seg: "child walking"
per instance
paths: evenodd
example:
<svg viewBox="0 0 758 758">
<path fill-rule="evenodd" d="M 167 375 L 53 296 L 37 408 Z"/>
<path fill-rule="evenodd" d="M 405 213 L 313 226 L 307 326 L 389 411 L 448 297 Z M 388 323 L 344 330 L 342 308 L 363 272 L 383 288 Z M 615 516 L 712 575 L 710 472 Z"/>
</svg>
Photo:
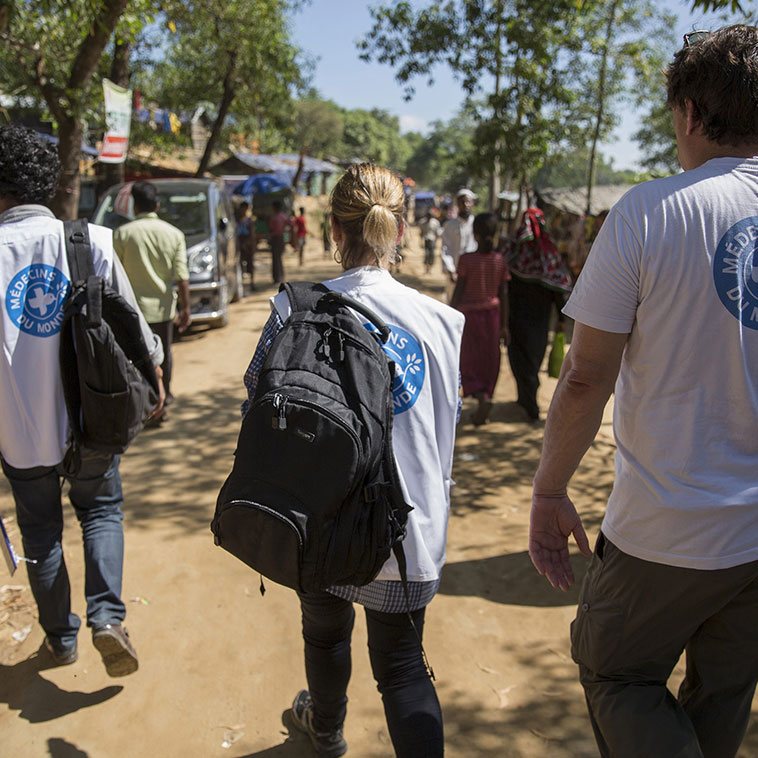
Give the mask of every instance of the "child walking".
<svg viewBox="0 0 758 758">
<path fill-rule="evenodd" d="M 473 396 L 480 402 L 472 417 L 472 421 L 476 427 L 486 423 L 492 407 L 492 398 L 499 373 L 501 356 L 500 342 L 508 343 L 508 282 L 510 275 L 504 257 L 493 249 L 493 241 L 497 226 L 497 217 L 491 213 L 481 213 L 476 216 L 473 223 L 473 233 L 478 249 L 474 252 L 461 255 L 457 268 L 457 282 L 450 304 L 465 315 L 466 319 L 462 340 L 461 357 L 461 377 L 464 396 Z"/>
</svg>

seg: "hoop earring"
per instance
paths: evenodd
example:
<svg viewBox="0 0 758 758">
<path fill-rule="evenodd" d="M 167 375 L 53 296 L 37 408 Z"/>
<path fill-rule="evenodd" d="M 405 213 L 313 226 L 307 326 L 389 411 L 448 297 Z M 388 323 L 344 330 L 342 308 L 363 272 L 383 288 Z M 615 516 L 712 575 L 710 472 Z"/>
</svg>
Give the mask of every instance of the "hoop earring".
<svg viewBox="0 0 758 758">
<path fill-rule="evenodd" d="M 341 264 L 342 264 L 342 260 L 343 260 L 341 252 L 339 248 L 335 248 L 335 253 L 334 251 L 333 257 L 336 263 Z"/>
</svg>

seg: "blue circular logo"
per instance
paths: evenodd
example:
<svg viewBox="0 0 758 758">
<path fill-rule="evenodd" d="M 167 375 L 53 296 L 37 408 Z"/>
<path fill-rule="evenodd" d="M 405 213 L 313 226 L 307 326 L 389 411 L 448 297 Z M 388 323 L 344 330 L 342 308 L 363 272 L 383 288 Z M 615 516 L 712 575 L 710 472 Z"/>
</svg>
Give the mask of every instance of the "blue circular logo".
<svg viewBox="0 0 758 758">
<path fill-rule="evenodd" d="M 719 242 L 713 262 L 713 271 L 714 281 L 719 298 L 728 311 L 745 326 L 752 329 L 758 329 L 758 242 L 758 216 L 744 219 L 733 225 Z"/>
<path fill-rule="evenodd" d="M 415 337 L 405 330 L 395 325 L 388 324 L 390 335 L 386 343 L 382 345 L 384 351 L 394 363 L 395 369 L 395 375 L 393 385 L 393 404 L 395 416 L 410 409 L 416 402 L 424 384 L 426 369 L 423 351 Z M 378 331 L 372 323 L 365 323 L 364 327 L 373 332 Z"/>
<path fill-rule="evenodd" d="M 54 267 L 44 264 L 35 263 L 21 270 L 11 281 L 6 293 L 5 303 L 7 312 L 12 322 L 23 332 L 40 337 L 49 337 L 59 333 L 63 316 L 63 304 L 69 291 L 69 281 L 61 271 Z"/>
</svg>

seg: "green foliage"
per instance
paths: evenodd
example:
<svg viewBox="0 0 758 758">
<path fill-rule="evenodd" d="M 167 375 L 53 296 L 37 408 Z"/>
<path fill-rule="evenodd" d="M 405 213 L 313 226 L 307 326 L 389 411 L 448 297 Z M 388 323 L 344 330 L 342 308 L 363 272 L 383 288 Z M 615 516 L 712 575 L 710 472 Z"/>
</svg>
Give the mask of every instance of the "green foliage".
<svg viewBox="0 0 758 758">
<path fill-rule="evenodd" d="M 397 81 L 405 88 L 406 97 L 412 97 L 414 82 L 420 77 L 432 81 L 436 65 L 445 65 L 454 73 L 467 95 L 473 119 L 470 131 L 477 149 L 464 148 L 470 180 L 486 176 L 499 164 L 505 179 L 519 180 L 533 176 L 556 145 L 584 146 L 596 129 L 600 139 L 609 135 L 617 121 L 617 107 L 627 83 L 628 72 L 641 64 L 660 40 L 660 30 L 668 25 L 649 0 L 557 0 L 551 3 L 536 3 L 525 0 L 449 0 L 440 3 L 388 2 L 372 9 L 374 26 L 358 44 L 362 58 L 386 63 L 394 68 Z M 603 92 L 598 92 L 599 62 L 603 56 L 608 63 Z M 439 155 L 437 146 L 428 148 L 431 155 Z"/>
<path fill-rule="evenodd" d="M 677 172 L 680 167 L 677 154 L 676 138 L 674 132 L 671 111 L 662 100 L 658 105 L 653 106 L 640 128 L 635 134 L 634 138 L 640 146 L 643 156 L 641 163 L 643 167 L 655 175 L 667 175 Z"/>
<path fill-rule="evenodd" d="M 333 103 L 321 100 L 314 96 L 295 102 L 294 111 L 295 150 L 299 150 L 304 147 L 309 155 L 320 158 L 326 154 L 334 155 L 339 151 L 345 128 L 345 120 L 341 109 Z"/>
<path fill-rule="evenodd" d="M 101 74 L 105 75 L 104 63 L 98 54 L 91 72 L 80 70 L 83 50 L 96 29 L 98 19 L 114 4 L 103 0 L 66 0 L 62 3 L 51 0 L 12 0 L 4 5 L 10 9 L 6 30 L 0 37 L 0 91 L 30 96 L 38 100 L 41 117 L 48 116 L 57 121 L 67 115 L 104 125 Z M 125 39 L 131 39 L 152 17 L 154 3 L 149 0 L 131 0 L 127 9 L 120 17 L 118 34 Z"/>
<path fill-rule="evenodd" d="M 423 141 L 415 140 L 416 146 L 406 163 L 406 173 L 414 179 L 419 187 L 440 193 L 455 193 L 460 187 L 472 185 L 475 181 L 472 174 L 471 163 L 472 156 L 476 154 L 475 143 L 476 122 L 471 109 L 463 109 L 457 116 L 447 122 L 438 121 L 433 123 L 430 133 Z M 483 189 L 481 183 L 477 192 Z"/>
<path fill-rule="evenodd" d="M 539 190 L 546 188 L 586 188 L 587 182 L 587 167 L 589 159 L 589 151 L 586 147 L 582 149 L 551 154 L 537 173 L 534 180 L 534 187 Z M 599 185 L 616 184 L 630 184 L 639 181 L 639 173 L 631 170 L 618 170 L 614 168 L 612 159 L 608 159 L 602 155 L 598 155 L 596 159 L 596 171 L 595 184 Z"/>
<path fill-rule="evenodd" d="M 716 11 L 724 9 L 728 9 L 733 13 L 741 13 L 746 14 L 749 2 L 737 0 L 692 0 L 692 10 L 699 9 L 705 11 Z"/>
<path fill-rule="evenodd" d="M 295 102 L 292 111 L 292 122 L 283 134 L 284 144 L 282 151 L 298 152 L 305 143 L 308 155 L 346 160 L 356 159 L 378 163 L 404 173 L 408 159 L 424 138 L 419 134 L 400 135 L 399 118 L 381 109 L 347 109 L 319 98 L 317 92 L 310 92 L 306 97 Z M 265 150 L 261 142 L 261 151 Z"/>
<path fill-rule="evenodd" d="M 146 98 L 175 111 L 193 110 L 199 102 L 212 101 L 220 118 L 216 138 L 225 136 L 227 114 L 234 130 L 259 138 L 290 129 L 293 116 L 292 94 L 304 84 L 308 65 L 291 39 L 287 17 L 297 3 L 281 0 L 173 0 L 165 5 L 159 40 L 151 45 L 163 52 L 157 61 L 146 60 L 132 82 L 142 90 Z"/>
<path fill-rule="evenodd" d="M 354 110 L 343 110 L 344 132 L 339 152 L 340 157 L 351 158 L 374 162 L 402 172 L 410 154 L 407 143 L 400 136 L 398 118 L 381 109 L 364 110 L 355 108 Z"/>
</svg>

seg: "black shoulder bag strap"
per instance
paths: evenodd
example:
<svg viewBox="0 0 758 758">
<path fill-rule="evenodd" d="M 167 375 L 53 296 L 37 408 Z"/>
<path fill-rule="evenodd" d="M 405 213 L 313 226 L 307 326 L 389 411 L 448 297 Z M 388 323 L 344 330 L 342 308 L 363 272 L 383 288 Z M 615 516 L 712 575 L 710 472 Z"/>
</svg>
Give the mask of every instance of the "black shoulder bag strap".
<svg viewBox="0 0 758 758">
<path fill-rule="evenodd" d="M 64 240 L 71 281 L 71 287 L 65 309 L 76 311 L 83 308 L 79 301 L 86 296 L 86 326 L 99 325 L 102 313 L 102 280 L 94 275 L 94 268 L 86 218 L 63 222 Z M 80 427 L 80 398 L 74 336 L 71 319 L 65 317 L 61 337 L 60 361 L 61 377 L 65 389 L 64 394 L 71 431 L 71 442 L 63 461 L 63 467 L 67 474 L 74 476 L 80 471 L 81 462 L 82 431 Z"/>
<path fill-rule="evenodd" d="M 285 282 L 280 285 L 280 291 L 285 290 L 292 306 L 292 312 L 308 310 L 315 310 L 318 305 L 322 304 L 326 305 L 330 304 L 341 305 L 357 312 L 366 317 L 378 329 L 378 336 L 382 344 L 386 343 L 391 331 L 382 318 L 366 305 L 338 291 L 331 290 L 321 283 L 303 282 Z"/>
<path fill-rule="evenodd" d="M 290 302 L 293 313 L 301 311 L 314 310 L 320 298 L 330 290 L 322 284 L 311 282 L 284 282 L 279 286 L 279 291 L 285 291 Z"/>
<path fill-rule="evenodd" d="M 78 219 L 71 221 L 64 221 L 64 233 L 69 267 L 73 282 L 77 283 L 86 281 L 87 298 L 86 303 L 86 324 L 88 328 L 97 327 L 102 321 L 102 298 L 104 282 L 101 277 L 95 275 L 92 252 L 88 232 L 88 219 Z"/>
</svg>

